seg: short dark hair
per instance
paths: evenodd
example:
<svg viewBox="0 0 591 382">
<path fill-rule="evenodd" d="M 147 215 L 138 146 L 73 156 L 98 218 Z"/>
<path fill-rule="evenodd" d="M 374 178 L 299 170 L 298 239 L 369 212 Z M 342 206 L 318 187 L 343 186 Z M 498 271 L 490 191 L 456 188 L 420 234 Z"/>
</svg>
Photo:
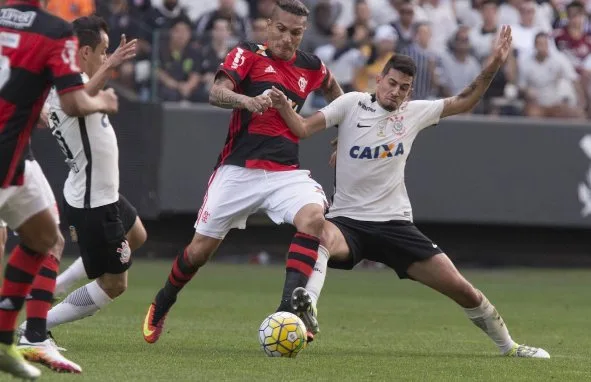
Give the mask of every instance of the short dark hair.
<svg viewBox="0 0 591 382">
<path fill-rule="evenodd" d="M 550 36 L 545 32 L 539 32 L 535 35 L 534 42 L 534 43 L 537 42 L 538 39 L 544 37 L 544 38 L 548 38 Z"/>
<path fill-rule="evenodd" d="M 498 7 L 499 4 L 498 4 L 497 0 L 484 0 L 483 2 L 482 0 L 481 7 L 482 7 L 486 5 L 493 5 L 497 7 Z"/>
<path fill-rule="evenodd" d="M 402 54 L 394 54 L 388 61 L 385 65 L 382 71 L 382 76 L 386 76 L 391 69 L 397 70 L 409 76 L 414 77 L 417 69 L 414 60 L 410 56 Z"/>
<path fill-rule="evenodd" d="M 297 16 L 303 16 L 308 17 L 310 13 L 309 9 L 299 0 L 277 0 L 275 6 L 273 10 L 272 16 L 275 16 L 277 10 L 280 9 L 286 12 L 293 14 Z"/>
<path fill-rule="evenodd" d="M 101 41 L 101 31 L 102 31 L 108 34 L 109 30 L 106 21 L 102 18 L 95 15 L 81 17 L 73 21 L 73 26 L 74 32 L 78 38 L 79 42 L 79 47 L 88 46 L 95 50 Z"/>
</svg>

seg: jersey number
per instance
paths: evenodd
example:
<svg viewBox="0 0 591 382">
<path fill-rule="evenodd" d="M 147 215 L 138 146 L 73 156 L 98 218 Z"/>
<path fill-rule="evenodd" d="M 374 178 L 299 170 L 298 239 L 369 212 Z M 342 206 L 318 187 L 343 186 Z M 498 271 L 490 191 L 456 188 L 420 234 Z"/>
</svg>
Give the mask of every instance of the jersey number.
<svg viewBox="0 0 591 382">
<path fill-rule="evenodd" d="M 20 35 L 13 33 L 4 32 L 0 32 L 0 90 L 4 87 L 10 78 L 11 70 L 9 57 L 2 55 L 2 50 L 3 46 L 14 48 L 18 48 L 20 41 Z"/>
<path fill-rule="evenodd" d="M 63 137 L 61 131 L 57 129 L 60 123 L 58 115 L 54 112 L 50 114 L 49 121 L 51 122 L 49 123 L 52 134 L 56 139 L 63 153 L 66 157 L 66 163 L 74 173 L 78 173 L 79 169 L 75 161 L 71 150 L 67 144 L 66 140 Z"/>
</svg>

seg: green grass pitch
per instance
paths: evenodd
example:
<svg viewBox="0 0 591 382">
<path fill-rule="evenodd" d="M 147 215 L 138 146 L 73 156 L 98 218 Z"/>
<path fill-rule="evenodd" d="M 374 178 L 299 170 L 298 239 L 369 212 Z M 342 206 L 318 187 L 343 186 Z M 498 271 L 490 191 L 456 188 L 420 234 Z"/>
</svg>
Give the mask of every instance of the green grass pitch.
<svg viewBox="0 0 591 382">
<path fill-rule="evenodd" d="M 399 281 L 393 272 L 385 270 L 364 270 L 349 272 L 330 270 L 319 308 L 321 331 L 316 340 L 295 359 L 267 358 L 258 345 L 257 334 L 260 323 L 277 306 L 285 271 L 279 267 L 214 264 L 204 267 L 181 294 L 167 319 L 165 331 L 157 344 L 150 345 L 144 342 L 141 331 L 142 322 L 149 304 L 168 273 L 171 262 L 138 260 L 131 269 L 128 291 L 110 306 L 92 317 L 56 328 L 54 332 L 59 344 L 69 350 L 64 354 L 81 365 L 84 371 L 82 375 L 60 375 L 41 366 L 43 381 L 381 381 L 591 381 L 590 350 L 591 293 L 588 270 L 551 270 L 467 271 L 466 276 L 489 297 L 504 318 L 515 340 L 547 349 L 553 358 L 549 360 L 509 359 L 499 356 L 493 343 L 466 318 L 462 310 L 448 299 L 412 281 Z"/>
</svg>

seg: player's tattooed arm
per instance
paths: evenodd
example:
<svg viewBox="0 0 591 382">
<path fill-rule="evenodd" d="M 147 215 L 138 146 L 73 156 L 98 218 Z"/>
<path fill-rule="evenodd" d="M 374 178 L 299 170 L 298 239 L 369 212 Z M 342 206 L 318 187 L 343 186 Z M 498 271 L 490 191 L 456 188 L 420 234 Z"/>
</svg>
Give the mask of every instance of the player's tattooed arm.
<svg viewBox="0 0 591 382">
<path fill-rule="evenodd" d="M 329 104 L 336 99 L 344 93 L 342 89 L 330 72 L 325 82 L 322 84 L 321 89 L 323 93 L 325 99 Z"/>
<path fill-rule="evenodd" d="M 511 29 L 507 26 L 503 26 L 498 39 L 495 44 L 493 53 L 482 71 L 470 85 L 457 95 L 444 99 L 444 107 L 440 118 L 467 112 L 473 109 L 478 103 L 490 85 L 497 72 L 505 62 L 511 52 Z"/>
<path fill-rule="evenodd" d="M 265 112 L 272 104 L 271 98 L 268 95 L 264 94 L 254 97 L 250 97 L 234 92 L 234 83 L 227 77 L 221 74 L 215 81 L 209 93 L 209 103 L 212 105 L 228 109 L 245 109 L 251 112 L 261 114 Z"/>
</svg>

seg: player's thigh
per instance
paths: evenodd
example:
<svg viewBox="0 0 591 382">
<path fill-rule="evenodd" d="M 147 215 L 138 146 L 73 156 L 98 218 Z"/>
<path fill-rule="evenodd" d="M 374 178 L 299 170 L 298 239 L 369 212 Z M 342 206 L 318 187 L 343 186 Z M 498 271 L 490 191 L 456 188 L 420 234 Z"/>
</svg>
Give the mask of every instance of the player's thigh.
<svg viewBox="0 0 591 382">
<path fill-rule="evenodd" d="M 330 256 L 328 264 L 330 268 L 350 270 L 361 261 L 364 259 L 364 254 L 367 248 L 367 239 L 363 228 L 353 220 L 343 217 L 333 217 L 326 220 L 321 238 L 321 244 L 327 246 Z"/>
<path fill-rule="evenodd" d="M 395 270 L 398 276 L 402 279 L 409 278 L 408 270 L 413 264 L 427 260 L 438 254 L 442 253 L 442 250 L 419 230 L 412 222 L 404 221 L 391 221 L 387 222 L 377 222 L 373 224 L 374 228 L 374 234 L 372 238 L 372 250 L 366 255 L 369 260 L 376 261 L 384 264 Z"/>
<path fill-rule="evenodd" d="M 106 273 L 120 274 L 128 270 L 131 265 L 131 250 L 127 241 L 125 228 L 119 213 L 119 202 L 91 209 L 75 208 L 65 203 L 64 208 L 72 236 L 72 240 L 78 243 L 85 269 L 90 279 L 96 278 Z"/>
<path fill-rule="evenodd" d="M 38 180 L 38 185 L 44 198 L 45 198 L 46 204 L 50 206 L 50 210 L 53 215 L 57 225 L 59 226 L 60 222 L 59 208 L 58 207 L 55 196 L 51 187 L 47 179 L 43 174 L 42 169 L 39 163 L 35 160 L 29 161 L 32 171 L 34 171 Z"/>
<path fill-rule="evenodd" d="M 128 242 L 130 248 L 132 252 L 136 250 L 144 244 L 147 239 L 147 233 L 145 228 L 137 213 L 136 209 L 124 196 L 120 194 L 118 203 L 119 205 L 119 213 Z"/>
<path fill-rule="evenodd" d="M 236 166 L 224 165 L 217 169 L 212 175 L 195 224 L 196 232 L 205 236 L 221 240 L 233 228 L 245 228 L 248 217 L 260 208 L 265 197 L 266 190 L 265 185 L 265 174 L 263 170 L 251 169 Z"/>
<path fill-rule="evenodd" d="M 267 172 L 268 195 L 263 205 L 263 209 L 266 213 L 276 224 L 287 223 L 294 225 L 294 220 L 299 211 L 303 208 L 310 205 L 317 205 L 320 212 L 324 211 L 328 204 L 322 187 L 310 176 L 310 172 L 306 170 L 292 170 L 294 171 Z"/>
</svg>

